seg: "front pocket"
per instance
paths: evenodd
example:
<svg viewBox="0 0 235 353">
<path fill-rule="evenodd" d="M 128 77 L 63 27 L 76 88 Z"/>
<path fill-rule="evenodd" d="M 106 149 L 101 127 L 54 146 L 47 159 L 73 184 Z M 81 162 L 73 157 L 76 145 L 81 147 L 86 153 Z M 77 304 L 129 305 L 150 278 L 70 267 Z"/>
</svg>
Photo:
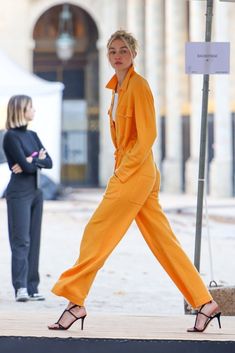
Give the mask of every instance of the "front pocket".
<svg viewBox="0 0 235 353">
<path fill-rule="evenodd" d="M 132 118 L 132 115 L 118 113 L 117 112 L 116 116 L 124 119 Z"/>
<path fill-rule="evenodd" d="M 104 194 L 104 198 L 109 199 L 116 199 L 120 197 L 120 191 L 121 183 L 117 177 L 116 176 L 112 176 L 109 180 Z"/>
<path fill-rule="evenodd" d="M 155 179 L 154 177 L 144 175 L 140 175 L 137 179 L 136 183 L 133 186 L 133 188 L 130 195 L 130 202 L 132 202 L 139 205 L 143 205 L 151 192 L 153 188 Z"/>
</svg>

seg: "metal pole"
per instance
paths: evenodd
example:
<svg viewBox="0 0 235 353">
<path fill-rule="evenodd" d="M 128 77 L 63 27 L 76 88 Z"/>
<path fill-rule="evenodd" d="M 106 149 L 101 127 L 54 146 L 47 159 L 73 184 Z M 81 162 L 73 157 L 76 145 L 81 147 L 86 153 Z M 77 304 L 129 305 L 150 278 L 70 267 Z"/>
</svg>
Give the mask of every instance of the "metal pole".
<svg viewBox="0 0 235 353">
<path fill-rule="evenodd" d="M 203 95 L 202 100 L 201 123 L 200 146 L 199 163 L 198 184 L 197 203 L 196 226 L 195 246 L 194 263 L 198 271 L 200 271 L 200 263 L 201 241 L 202 219 L 203 204 L 203 200 L 205 177 L 205 160 L 207 144 L 207 126 L 208 104 L 209 82 L 209 74 L 204 74 L 203 79 Z M 211 42 L 211 32 L 212 22 L 213 0 L 207 0 L 206 26 L 205 42 Z"/>
</svg>

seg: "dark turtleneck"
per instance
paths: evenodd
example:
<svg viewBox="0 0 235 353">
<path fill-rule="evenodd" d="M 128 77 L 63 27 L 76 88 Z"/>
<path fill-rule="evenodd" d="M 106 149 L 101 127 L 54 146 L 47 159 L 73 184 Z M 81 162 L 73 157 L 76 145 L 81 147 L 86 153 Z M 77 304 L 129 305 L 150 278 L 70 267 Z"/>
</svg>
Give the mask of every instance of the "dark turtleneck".
<svg viewBox="0 0 235 353">
<path fill-rule="evenodd" d="M 32 163 L 27 162 L 26 157 L 31 156 L 33 152 L 39 152 L 43 148 L 44 148 L 39 138 L 35 132 L 27 129 L 27 125 L 16 128 L 12 128 L 7 131 L 4 136 L 3 143 L 3 147 L 7 160 L 10 170 L 14 164 L 19 164 L 23 171 L 22 173 L 16 174 L 12 173 L 10 184 L 18 184 L 20 185 L 15 185 L 14 190 L 16 186 L 25 189 L 27 189 L 31 187 L 35 187 L 36 172 L 38 168 L 52 168 L 52 161 L 49 155 L 47 154 L 45 160 L 38 159 L 37 157 L 33 157 Z"/>
</svg>

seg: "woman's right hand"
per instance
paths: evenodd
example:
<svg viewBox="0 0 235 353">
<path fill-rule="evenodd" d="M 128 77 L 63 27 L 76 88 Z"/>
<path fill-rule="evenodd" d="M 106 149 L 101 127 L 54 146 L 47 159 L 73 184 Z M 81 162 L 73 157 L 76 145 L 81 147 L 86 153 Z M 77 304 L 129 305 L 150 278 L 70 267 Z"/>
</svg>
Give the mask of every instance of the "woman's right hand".
<svg viewBox="0 0 235 353">
<path fill-rule="evenodd" d="M 12 168 L 11 168 L 13 173 L 16 174 L 24 172 L 23 171 L 19 164 L 15 164 L 15 166 L 14 164 Z"/>
<path fill-rule="evenodd" d="M 42 160 L 43 160 L 47 157 L 46 156 L 47 151 L 46 150 L 42 148 L 39 152 L 39 157 L 38 158 Z"/>
</svg>

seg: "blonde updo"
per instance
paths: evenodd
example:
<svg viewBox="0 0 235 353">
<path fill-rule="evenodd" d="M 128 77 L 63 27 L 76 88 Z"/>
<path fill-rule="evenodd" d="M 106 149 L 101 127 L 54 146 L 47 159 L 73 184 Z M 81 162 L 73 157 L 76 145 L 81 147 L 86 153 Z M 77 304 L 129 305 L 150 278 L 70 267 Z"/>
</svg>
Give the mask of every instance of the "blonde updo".
<svg viewBox="0 0 235 353">
<path fill-rule="evenodd" d="M 117 31 L 113 33 L 107 43 L 107 48 L 108 50 L 110 46 L 113 41 L 118 39 L 122 40 L 130 51 L 131 54 L 133 58 L 137 55 L 138 42 L 137 41 L 133 36 L 132 34 L 127 32 L 124 30 L 117 30 Z"/>
</svg>

